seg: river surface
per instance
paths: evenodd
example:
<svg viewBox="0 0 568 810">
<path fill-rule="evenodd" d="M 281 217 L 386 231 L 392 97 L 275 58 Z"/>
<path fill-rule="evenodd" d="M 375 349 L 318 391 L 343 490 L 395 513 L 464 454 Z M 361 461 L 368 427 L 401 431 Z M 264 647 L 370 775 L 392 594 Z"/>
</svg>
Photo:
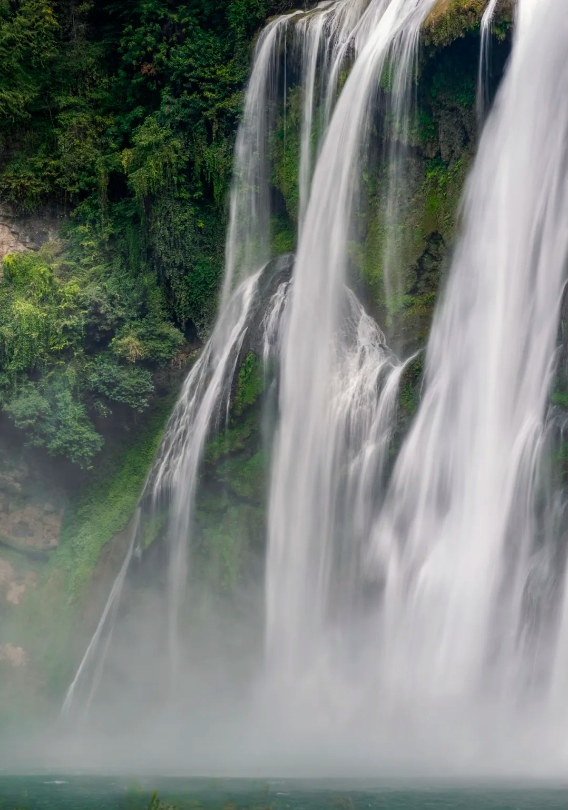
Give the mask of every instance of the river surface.
<svg viewBox="0 0 568 810">
<path fill-rule="evenodd" d="M 566 810 L 568 803 L 568 786 L 546 784 L 508 785 L 458 785 L 422 782 L 404 782 L 393 784 L 365 781 L 328 780 L 202 779 L 178 777 L 132 778 L 122 776 L 64 775 L 51 773 L 42 775 L 12 776 L 0 775 L 0 810 L 123 810 L 142 810 L 150 807 L 154 790 L 166 806 L 154 803 L 153 810 L 165 810 L 169 804 L 184 810 L 280 810 L 409 810 Z"/>
</svg>

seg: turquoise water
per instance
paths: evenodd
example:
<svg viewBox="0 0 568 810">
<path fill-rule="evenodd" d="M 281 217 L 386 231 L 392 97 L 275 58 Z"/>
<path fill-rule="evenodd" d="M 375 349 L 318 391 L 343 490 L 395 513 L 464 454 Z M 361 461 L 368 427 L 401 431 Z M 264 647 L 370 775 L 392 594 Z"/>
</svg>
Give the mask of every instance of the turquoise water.
<svg viewBox="0 0 568 810">
<path fill-rule="evenodd" d="M 157 790 L 160 801 L 187 810 L 443 810 L 565 810 L 568 806 L 568 788 L 536 785 L 520 787 L 503 786 L 469 787 L 434 784 L 401 784 L 391 786 L 369 782 L 281 780 L 155 778 L 134 779 L 119 777 L 44 775 L 38 776 L 0 776 L 0 810 L 128 810 L 142 810 L 150 807 L 153 792 Z M 158 810 L 159 802 L 154 802 L 153 810 Z"/>
</svg>

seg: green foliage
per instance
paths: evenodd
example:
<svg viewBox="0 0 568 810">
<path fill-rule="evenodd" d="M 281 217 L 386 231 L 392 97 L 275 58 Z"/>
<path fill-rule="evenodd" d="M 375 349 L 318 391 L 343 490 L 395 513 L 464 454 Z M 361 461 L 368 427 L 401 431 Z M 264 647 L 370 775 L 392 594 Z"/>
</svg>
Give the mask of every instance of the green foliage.
<svg viewBox="0 0 568 810">
<path fill-rule="evenodd" d="M 422 356 L 419 356 L 408 364 L 404 371 L 400 389 L 399 403 L 403 418 L 408 419 L 415 415 L 420 401 L 420 386 L 422 381 L 423 367 Z"/>
<path fill-rule="evenodd" d="M 45 368 L 53 359 L 58 357 L 80 337 L 84 323 L 80 290 L 76 279 L 63 280 L 57 277 L 54 266 L 47 263 L 46 256 L 28 253 L 7 255 L 2 265 L 3 275 L 0 281 L 0 363 L 5 377 L 13 378 L 22 372 Z"/>
<path fill-rule="evenodd" d="M 0 404 L 26 434 L 31 445 L 45 447 L 50 455 L 63 456 L 82 466 L 88 466 L 103 444 L 102 436 L 97 432 L 89 414 L 90 410 L 106 416 L 114 402 L 140 412 L 146 408 L 154 389 L 152 368 L 164 364 L 178 352 L 183 340 L 182 334 L 164 319 L 162 297 L 159 290 L 145 279 L 132 279 L 127 272 L 120 273 L 95 263 L 76 262 L 68 255 L 57 255 L 45 251 L 8 255 L 3 262 L 0 283 Z M 102 351 L 98 344 L 106 333 L 109 348 Z M 116 290 L 117 279 L 122 281 L 120 292 Z"/>
<path fill-rule="evenodd" d="M 434 8 L 430 13 L 423 26 L 424 45 L 428 46 L 443 47 L 447 46 L 457 39 L 472 31 L 479 29 L 482 16 L 486 6 L 486 0 L 438 0 Z"/>
<path fill-rule="evenodd" d="M 0 198 L 28 212 L 45 203 L 77 206 L 76 225 L 89 227 L 100 243 L 131 241 L 130 261 L 154 271 L 165 292 L 169 316 L 183 324 L 191 319 L 204 333 L 211 322 L 222 267 L 226 196 L 230 178 L 233 144 L 248 70 L 252 38 L 267 16 L 290 5 L 284 0 L 188 0 L 179 3 L 172 0 L 111 0 L 106 3 L 41 0 L 0 1 Z"/>
<path fill-rule="evenodd" d="M 179 329 L 191 321 L 204 336 L 213 320 L 224 257 L 225 204 L 230 177 L 233 146 L 249 64 L 252 38 L 267 16 L 288 6 L 287 0 L 186 0 L 133 0 L 96 3 L 92 0 L 0 0 L 0 199 L 23 213 L 40 212 L 44 205 L 71 212 L 59 254 L 15 254 L 4 261 L 0 283 L 0 404 L 26 432 L 30 442 L 88 466 L 103 442 L 92 420 L 108 414 L 114 404 L 137 411 L 146 408 L 153 392 L 152 374 L 178 354 L 185 340 Z M 243 408 L 251 392 L 244 391 Z"/>
<path fill-rule="evenodd" d="M 487 5 L 487 0 L 438 0 L 433 9 L 425 20 L 423 27 L 423 42 L 426 47 L 435 50 L 446 47 L 456 40 L 472 33 L 479 33 L 481 19 Z M 500 0 L 495 10 L 492 25 L 493 32 L 498 41 L 503 41 L 512 25 L 514 17 L 514 10 L 515 0 Z"/>
<path fill-rule="evenodd" d="M 274 217 L 272 221 L 272 252 L 274 256 L 280 256 L 284 254 L 291 253 L 295 250 L 297 238 L 296 232 L 283 217 Z"/>
<path fill-rule="evenodd" d="M 143 411 L 149 405 L 149 397 L 154 389 L 152 375 L 149 370 L 130 366 L 124 367 L 119 365 L 103 354 L 98 356 L 92 365 L 87 378 L 87 383 L 89 390 L 114 402 L 126 404 L 136 411 Z"/>
<path fill-rule="evenodd" d="M 67 457 L 72 461 L 86 467 L 93 457 L 102 447 L 103 439 L 96 431 L 87 414 L 85 406 L 77 395 L 76 375 L 72 366 L 62 371 L 57 370 L 45 376 L 40 383 L 28 381 L 17 387 L 4 404 L 4 409 L 14 420 L 16 426 L 26 431 L 31 445 L 40 447 L 45 446 L 50 455 Z"/>
<path fill-rule="evenodd" d="M 54 56 L 56 51 L 55 38 L 58 23 L 53 10 L 53 4 L 47 0 L 21 0 L 17 2 L 2 0 L 0 4 L 0 117 L 14 122 L 30 117 L 30 106 L 37 101 L 43 86 L 42 74 Z"/>
</svg>

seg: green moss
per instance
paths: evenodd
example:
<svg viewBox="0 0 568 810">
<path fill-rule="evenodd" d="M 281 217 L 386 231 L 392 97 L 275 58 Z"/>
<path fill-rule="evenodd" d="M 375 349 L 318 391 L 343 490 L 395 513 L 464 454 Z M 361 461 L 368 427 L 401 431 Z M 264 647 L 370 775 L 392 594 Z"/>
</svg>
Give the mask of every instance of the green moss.
<svg viewBox="0 0 568 810">
<path fill-rule="evenodd" d="M 284 254 L 293 252 L 296 245 L 296 231 L 290 225 L 288 220 L 283 217 L 273 217 L 271 225 L 271 245 L 272 255 L 276 256 L 280 256 Z"/>
<path fill-rule="evenodd" d="M 451 243 L 456 225 L 455 216 L 470 160 L 470 154 L 467 149 L 452 166 L 448 166 L 438 157 L 425 162 L 410 156 L 405 169 L 407 176 L 415 178 L 406 196 L 400 193 L 398 202 L 401 214 L 396 223 L 388 224 L 386 214 L 386 191 L 388 187 L 388 177 L 378 176 L 371 197 L 366 222 L 366 235 L 363 243 L 350 245 L 351 261 L 358 270 L 370 295 L 373 306 L 382 325 L 388 329 L 390 339 L 397 336 L 414 341 L 426 338 L 434 308 L 446 247 Z M 390 299 L 386 299 L 385 290 L 384 266 L 387 250 L 392 274 Z"/>
<path fill-rule="evenodd" d="M 258 542 L 264 535 L 265 513 L 263 508 L 249 504 L 228 501 L 223 508 L 207 509 L 201 508 L 197 514 L 197 532 L 195 556 L 195 575 L 202 585 L 206 584 L 215 592 L 229 592 L 235 589 L 243 573 L 243 565 L 245 557 L 251 546 Z"/>
<path fill-rule="evenodd" d="M 257 428 L 257 419 L 253 416 L 249 416 L 246 420 L 235 425 L 212 439 L 205 448 L 204 459 L 207 464 L 214 465 L 224 456 L 230 453 L 244 449 Z"/>
<path fill-rule="evenodd" d="M 250 350 L 242 363 L 238 373 L 236 389 L 232 408 L 233 412 L 236 416 L 240 416 L 244 410 L 254 404 L 262 393 L 264 386 L 264 379 L 261 364 L 256 355 Z"/>
<path fill-rule="evenodd" d="M 233 491 L 238 497 L 251 500 L 260 501 L 264 492 L 267 469 L 266 457 L 264 451 L 260 451 L 250 458 L 231 458 L 218 466 L 216 471 L 218 479 L 228 484 Z"/>
<path fill-rule="evenodd" d="M 142 545 L 143 549 L 147 549 L 161 534 L 167 522 L 168 516 L 166 512 L 162 511 L 149 518 L 145 518 L 143 529 L 143 538 Z"/>
<path fill-rule="evenodd" d="M 551 399 L 552 403 L 557 406 L 568 410 L 568 392 L 563 392 L 559 391 L 552 394 Z"/>
</svg>

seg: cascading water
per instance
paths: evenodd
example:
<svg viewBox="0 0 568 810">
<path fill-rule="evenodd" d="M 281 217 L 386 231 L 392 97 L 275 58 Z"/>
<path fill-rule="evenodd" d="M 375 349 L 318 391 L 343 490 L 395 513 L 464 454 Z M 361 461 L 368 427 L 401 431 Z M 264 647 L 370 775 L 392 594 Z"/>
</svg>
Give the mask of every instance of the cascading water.
<svg viewBox="0 0 568 810">
<path fill-rule="evenodd" d="M 369 371 L 383 368 L 380 340 L 370 341 L 376 353 L 371 364 L 344 361 L 350 336 L 338 334 L 343 318 L 348 243 L 351 217 L 355 204 L 360 156 L 368 142 L 372 102 L 379 77 L 388 57 L 393 80 L 395 107 L 406 88 L 421 25 L 433 5 L 433 0 L 376 0 L 370 3 L 356 30 L 358 56 L 340 96 L 318 160 L 296 262 L 287 331 L 282 351 L 280 417 L 273 468 L 269 512 L 269 547 L 267 567 L 267 637 L 269 666 L 274 674 L 297 684 L 306 670 L 305 663 L 316 653 L 326 635 L 325 615 L 334 590 L 340 586 L 333 573 L 333 530 L 345 466 L 353 463 L 352 455 L 365 455 L 367 437 L 371 446 L 377 439 L 370 427 L 375 423 L 376 409 L 382 410 L 379 382 Z M 334 391 L 347 391 L 348 403 L 334 410 Z M 386 384 L 383 396 L 392 397 L 392 387 Z M 349 530 L 345 531 L 344 544 L 351 542 Z M 370 518 L 357 516 L 358 521 L 366 524 Z M 370 385 L 361 401 L 362 386 Z M 380 467 L 381 453 L 373 454 Z M 342 590 L 349 587 L 347 582 L 340 582 Z M 367 473 L 373 481 L 376 469 Z M 354 555 L 365 553 L 359 548 Z"/>
<path fill-rule="evenodd" d="M 299 225 L 301 230 L 308 204 L 313 162 L 313 153 L 317 154 L 323 137 L 327 128 L 336 90 L 339 71 L 347 55 L 348 47 L 356 45 L 353 37 L 370 0 L 353 0 L 328 2 L 320 3 L 314 12 L 299 19 L 294 28 L 294 36 L 298 43 L 296 47 L 299 51 L 302 76 L 303 110 L 301 130 L 299 176 Z M 318 106 L 320 111 L 317 129 L 314 133 L 314 116 Z"/>
<path fill-rule="evenodd" d="M 171 419 L 150 479 L 151 494 L 157 508 L 165 492 L 170 495 L 168 536 L 170 547 L 169 580 L 169 603 L 170 671 L 175 680 L 180 677 L 179 618 L 187 587 L 189 543 L 199 468 L 205 443 L 212 430 L 220 424 L 224 411 L 228 408 L 231 386 L 239 353 L 248 325 L 248 316 L 261 270 L 241 283 L 223 311 L 211 338 L 188 377 Z M 174 680 L 173 687 L 176 692 L 179 684 Z"/>
<path fill-rule="evenodd" d="M 387 501 L 375 530 L 373 562 L 386 578 L 383 669 L 385 681 L 401 700 L 409 693 L 440 697 L 454 695 L 472 699 L 479 690 L 496 690 L 503 700 L 517 701 L 523 692 L 536 648 L 542 663 L 554 656 L 556 641 L 554 612 L 540 625 L 539 613 L 545 614 L 543 584 L 562 592 L 562 578 L 559 574 L 565 541 L 549 512 L 539 517 L 538 502 L 546 485 L 540 464 L 546 429 L 547 405 L 554 367 L 555 345 L 568 242 L 568 192 L 566 180 L 568 121 L 565 100 L 568 84 L 565 38 L 568 32 L 561 2 L 547 0 L 539 7 L 524 2 L 511 63 L 493 114 L 488 123 L 466 195 L 463 234 L 457 250 L 445 298 L 433 325 L 428 351 L 426 389 L 418 416 L 398 459 Z M 531 592 L 539 604 L 529 606 Z"/>
<path fill-rule="evenodd" d="M 182 686 L 188 660 L 180 640 L 197 485 L 206 441 L 226 421 L 237 364 L 252 321 L 260 322 L 258 348 L 273 395 L 265 397 L 276 434 L 271 459 L 266 572 L 265 668 L 235 739 L 259 740 L 255 763 L 266 763 L 275 723 L 284 746 L 304 744 L 345 759 L 346 748 L 365 765 L 414 750 L 417 760 L 481 761 L 487 740 L 506 748 L 513 728 L 559 747 L 544 727 L 551 717 L 563 716 L 568 672 L 568 591 L 565 587 L 567 500 L 552 456 L 566 424 L 549 403 L 559 311 L 568 245 L 566 20 L 561 0 L 519 0 L 513 57 L 487 126 L 465 198 L 462 230 L 444 297 L 431 330 L 422 403 L 408 434 L 403 440 L 397 415 L 401 380 L 413 358 L 401 362 L 387 346 L 384 334 L 351 290 L 351 255 L 362 196 L 359 185 L 378 119 L 383 128 L 386 246 L 382 260 L 387 306 L 398 306 L 396 231 L 404 218 L 405 157 L 412 125 L 415 70 L 420 29 L 437 0 L 338 0 L 276 18 L 260 36 L 237 139 L 221 311 L 215 329 L 185 383 L 142 498 L 144 509 L 169 509 L 169 669 L 174 695 Z M 298 165 L 298 247 L 293 276 L 273 285 L 267 306 L 257 306 L 271 247 L 271 148 L 281 102 L 286 113 L 289 74 L 297 80 L 301 101 Z M 135 531 L 128 555 L 65 704 L 71 705 L 80 681 L 90 700 L 99 681 L 126 572 L 142 541 Z M 497 3 L 490 0 L 483 17 L 479 102 L 485 108 L 485 66 L 490 25 Z M 517 720 L 541 712 L 543 720 L 525 726 Z"/>
<path fill-rule="evenodd" d="M 404 95 L 419 27 L 433 4 L 417 2 L 370 4 L 377 17 L 340 97 L 319 158 L 299 248 L 282 363 L 281 415 L 270 498 L 270 541 L 267 578 L 267 644 L 269 672 L 287 714 L 295 711 L 304 730 L 323 718 L 327 725 L 349 693 L 341 682 L 346 668 L 352 680 L 356 658 L 340 645 L 334 612 L 347 594 L 360 592 L 366 578 L 376 582 L 375 624 L 365 643 L 373 652 L 364 662 L 377 676 L 360 679 L 354 702 L 395 716 L 410 709 L 428 729 L 430 713 L 461 705 L 460 723 L 471 722 L 473 706 L 498 700 L 503 716 L 512 717 L 529 690 L 558 695 L 559 670 L 566 647 L 562 599 L 564 585 L 566 496 L 552 491 L 546 462 L 547 406 L 553 371 L 559 307 L 566 270 L 568 216 L 566 180 L 566 22 L 559 1 L 521 2 L 513 60 L 484 138 L 466 198 L 464 231 L 453 265 L 445 301 L 435 321 L 429 346 L 425 396 L 413 428 L 401 451 L 383 508 L 380 481 L 373 480 L 373 497 L 357 504 L 350 487 L 349 443 L 354 437 L 334 406 L 334 380 L 341 377 L 337 346 L 341 340 L 341 301 L 360 152 L 365 149 L 368 102 L 388 55 L 389 70 L 396 72 L 394 106 Z M 368 556 L 355 586 L 336 561 L 343 543 L 357 557 L 361 537 Z M 375 441 L 357 397 L 351 404 L 364 430 L 354 440 L 361 456 Z M 364 527 L 360 536 L 340 512 L 351 509 Z M 358 377 L 349 375 L 339 385 L 346 390 Z M 375 406 L 387 394 L 374 389 Z"/>
</svg>

